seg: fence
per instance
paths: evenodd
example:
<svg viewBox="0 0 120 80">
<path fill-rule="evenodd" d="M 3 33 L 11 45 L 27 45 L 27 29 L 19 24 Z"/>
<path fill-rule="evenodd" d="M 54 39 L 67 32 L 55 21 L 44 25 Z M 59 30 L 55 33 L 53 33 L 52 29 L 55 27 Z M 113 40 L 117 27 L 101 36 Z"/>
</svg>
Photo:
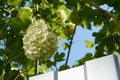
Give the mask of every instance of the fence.
<svg viewBox="0 0 120 80">
<path fill-rule="evenodd" d="M 78 67 L 72 68 L 67 70 L 56 72 L 55 71 L 46 73 L 44 74 L 34 76 L 29 78 L 29 80 L 120 80 L 120 56 L 116 55 L 111 55 L 107 56 L 100 58 L 88 61 L 83 65 Z"/>
</svg>

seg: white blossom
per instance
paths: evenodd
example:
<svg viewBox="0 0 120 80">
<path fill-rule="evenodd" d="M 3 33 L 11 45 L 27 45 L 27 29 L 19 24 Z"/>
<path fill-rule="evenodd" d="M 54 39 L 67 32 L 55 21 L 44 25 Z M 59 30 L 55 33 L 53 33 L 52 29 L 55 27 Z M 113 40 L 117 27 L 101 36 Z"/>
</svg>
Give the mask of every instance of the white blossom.
<svg viewBox="0 0 120 80">
<path fill-rule="evenodd" d="M 48 60 L 53 54 L 57 49 L 57 41 L 58 43 L 57 36 L 49 29 L 51 28 L 44 23 L 39 21 L 35 21 L 37 22 L 33 22 L 28 28 L 26 33 L 23 38 L 23 47 L 25 51 L 25 56 L 26 54 L 27 58 L 29 58 L 33 60 Z"/>
<path fill-rule="evenodd" d="M 65 22 L 67 18 L 67 16 L 64 10 L 60 9 L 62 10 L 58 10 L 58 14 L 59 18 L 58 20 L 61 24 Z"/>
</svg>

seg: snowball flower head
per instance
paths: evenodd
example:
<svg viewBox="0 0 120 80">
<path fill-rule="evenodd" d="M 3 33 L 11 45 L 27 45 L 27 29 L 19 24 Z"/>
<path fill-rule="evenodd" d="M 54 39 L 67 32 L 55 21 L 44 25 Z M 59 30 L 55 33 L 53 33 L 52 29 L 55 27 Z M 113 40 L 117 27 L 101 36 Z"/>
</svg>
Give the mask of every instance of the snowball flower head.
<svg viewBox="0 0 120 80">
<path fill-rule="evenodd" d="M 26 33 L 23 38 L 23 47 L 25 51 L 25 56 L 26 54 L 27 58 L 34 60 L 42 60 L 40 61 L 48 60 L 51 56 L 52 58 L 53 53 L 56 51 L 58 46 L 57 45 L 57 41 L 58 43 L 57 37 L 51 30 L 49 26 L 48 27 L 45 23 L 38 21 L 36 21 L 32 23 L 28 28 Z"/>
</svg>

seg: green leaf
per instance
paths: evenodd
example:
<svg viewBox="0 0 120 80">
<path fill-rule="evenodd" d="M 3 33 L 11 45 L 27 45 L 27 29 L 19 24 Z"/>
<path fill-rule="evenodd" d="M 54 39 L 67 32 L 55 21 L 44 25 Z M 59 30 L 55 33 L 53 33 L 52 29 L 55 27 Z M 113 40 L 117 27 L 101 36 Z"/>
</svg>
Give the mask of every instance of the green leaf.
<svg viewBox="0 0 120 80">
<path fill-rule="evenodd" d="M 87 48 L 91 48 L 94 47 L 94 46 L 93 42 L 89 40 L 85 40 L 84 43 L 85 43 Z"/>
<path fill-rule="evenodd" d="M 104 0 L 91 0 L 94 2 L 98 5 L 103 5 L 107 2 Z"/>
<path fill-rule="evenodd" d="M 85 55 L 86 56 L 76 61 L 76 62 L 77 63 L 72 66 L 74 67 L 82 65 L 87 61 L 93 59 L 93 57 L 92 53 L 88 53 Z"/>
<path fill-rule="evenodd" d="M 3 73 L 3 62 L 4 61 L 0 60 L 0 75 L 4 74 Z"/>
<path fill-rule="evenodd" d="M 110 6 L 112 7 L 115 2 L 117 1 L 114 0 L 107 0 L 106 3 Z"/>
<path fill-rule="evenodd" d="M 49 69 L 53 64 L 53 62 L 51 60 L 47 60 L 45 63 Z"/>
<path fill-rule="evenodd" d="M 75 24 L 80 25 L 82 20 L 82 16 L 79 14 L 81 14 L 80 11 L 76 10 L 75 10 L 71 12 L 70 17 L 69 17 L 71 22 Z"/>
<path fill-rule="evenodd" d="M 54 57 L 55 62 L 60 62 L 64 60 L 65 53 L 60 53 L 60 54 L 57 52 Z"/>
<path fill-rule="evenodd" d="M 40 65 L 38 70 L 39 70 L 40 73 L 45 73 L 48 68 L 46 64 L 42 64 L 44 65 Z"/>
<path fill-rule="evenodd" d="M 88 20 L 82 20 L 81 24 L 82 24 L 84 28 L 89 29 L 91 29 L 91 26 Z"/>
<path fill-rule="evenodd" d="M 102 26 L 102 21 L 103 23 L 102 18 L 103 17 L 97 17 L 94 19 L 94 23 L 95 27 L 98 27 L 96 28 L 100 27 L 101 24 Z"/>
<path fill-rule="evenodd" d="M 63 65 L 59 67 L 59 71 L 66 70 L 64 69 L 69 69 L 71 67 L 69 65 L 65 66 L 66 65 Z"/>
<path fill-rule="evenodd" d="M 13 9 L 11 12 L 11 16 L 13 17 L 17 17 L 18 13 L 18 9 Z"/>
<path fill-rule="evenodd" d="M 13 80 L 18 76 L 19 72 L 19 71 L 14 70 L 10 70 L 9 72 L 4 75 L 4 80 Z"/>
<path fill-rule="evenodd" d="M 77 4 L 81 1 L 77 0 L 64 0 L 68 3 L 66 5 L 68 8 L 74 10 L 72 9 L 77 9 L 78 5 Z"/>
<path fill-rule="evenodd" d="M 92 53 L 88 53 L 85 55 L 85 59 L 86 61 L 92 59 L 92 55 L 93 57 Z"/>
<path fill-rule="evenodd" d="M 15 5 L 19 5 L 20 4 L 22 0 L 7 0 L 7 4 L 11 6 Z"/>
<path fill-rule="evenodd" d="M 19 18 L 23 21 L 27 19 L 31 19 L 33 14 L 32 9 L 28 7 L 22 7 L 19 11 L 18 16 L 19 14 Z"/>
<path fill-rule="evenodd" d="M 63 43 L 62 46 L 65 51 L 69 46 L 69 44 L 67 43 Z"/>
</svg>

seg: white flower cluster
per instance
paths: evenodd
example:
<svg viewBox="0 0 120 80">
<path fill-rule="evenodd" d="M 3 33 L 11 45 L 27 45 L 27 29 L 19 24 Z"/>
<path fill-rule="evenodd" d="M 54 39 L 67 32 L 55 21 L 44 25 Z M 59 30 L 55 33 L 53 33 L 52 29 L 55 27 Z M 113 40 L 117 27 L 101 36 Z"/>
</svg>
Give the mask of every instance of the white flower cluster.
<svg viewBox="0 0 120 80">
<path fill-rule="evenodd" d="M 25 56 L 26 54 L 27 58 L 29 58 L 33 60 L 39 60 L 44 61 L 42 60 L 47 60 L 51 57 L 52 57 L 53 54 L 57 49 L 58 48 L 57 43 L 58 42 L 57 37 L 51 30 L 50 32 L 50 27 L 45 24 L 45 23 L 38 21 L 34 22 L 28 27 L 28 28 L 26 33 L 23 38 L 23 47 L 25 51 Z"/>
<path fill-rule="evenodd" d="M 64 10 L 58 10 L 58 15 L 59 17 L 58 22 L 62 24 L 63 23 L 65 22 L 67 18 L 66 14 Z"/>
</svg>

